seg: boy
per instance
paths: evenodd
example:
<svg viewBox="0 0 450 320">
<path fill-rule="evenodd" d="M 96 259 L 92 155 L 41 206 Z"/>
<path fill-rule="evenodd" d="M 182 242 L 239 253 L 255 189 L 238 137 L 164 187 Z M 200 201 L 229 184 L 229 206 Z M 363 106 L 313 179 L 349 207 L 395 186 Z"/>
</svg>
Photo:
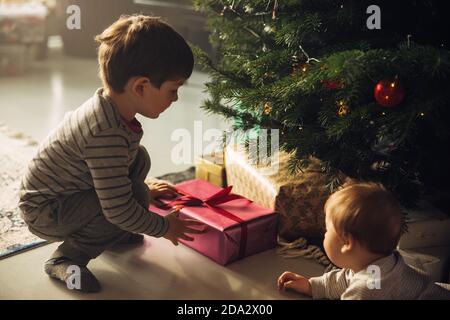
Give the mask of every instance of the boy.
<svg viewBox="0 0 450 320">
<path fill-rule="evenodd" d="M 68 267 L 78 266 L 81 273 L 81 286 L 75 289 L 86 292 L 100 292 L 100 284 L 86 266 L 90 260 L 98 256 L 109 247 L 118 243 L 142 243 L 144 234 L 156 237 L 164 237 L 177 245 L 177 239 L 193 240 L 185 233 L 201 233 L 191 227 L 199 224 L 193 220 L 180 220 L 176 210 L 165 218 L 147 210 L 151 197 L 175 195 L 175 189 L 168 184 L 154 184 L 151 191 L 144 181 L 150 169 L 150 159 L 146 149 L 139 144 L 143 134 L 141 124 L 134 118 L 137 113 L 154 120 L 177 99 L 177 90 L 192 73 L 194 60 L 192 52 L 184 39 L 169 26 L 156 18 L 137 15 L 122 17 L 95 39 L 99 43 L 98 58 L 103 88 L 79 108 L 66 116 L 56 130 L 42 143 L 22 180 L 20 202 L 21 213 L 31 232 L 46 240 L 63 242 L 45 264 L 45 272 L 54 278 L 65 281 L 69 278 Z"/>
<path fill-rule="evenodd" d="M 332 262 L 343 269 L 329 272 L 320 277 L 307 278 L 291 272 L 285 272 L 278 279 L 278 286 L 280 290 L 291 289 L 318 299 L 324 298 L 331 299 L 450 299 L 450 291 L 439 285 L 431 282 L 424 273 L 405 264 L 400 254 L 395 251 L 401 234 L 402 215 L 401 210 L 395 198 L 381 185 L 373 183 L 358 183 L 348 186 L 330 196 L 325 205 L 326 221 L 326 232 L 324 240 L 324 250 Z"/>
</svg>

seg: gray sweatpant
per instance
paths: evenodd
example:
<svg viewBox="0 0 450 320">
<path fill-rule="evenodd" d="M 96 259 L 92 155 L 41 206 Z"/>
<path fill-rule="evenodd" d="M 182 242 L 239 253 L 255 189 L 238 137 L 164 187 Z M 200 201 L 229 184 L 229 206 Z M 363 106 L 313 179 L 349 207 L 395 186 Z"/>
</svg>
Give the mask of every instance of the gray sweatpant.
<svg viewBox="0 0 450 320">
<path fill-rule="evenodd" d="M 53 258 L 66 257 L 81 265 L 85 265 L 92 259 L 100 255 L 104 250 L 130 235 L 130 233 L 119 228 L 107 220 L 103 214 L 96 192 L 93 190 L 83 191 L 69 196 L 61 197 L 39 209 L 35 209 L 30 212 L 22 212 L 22 216 L 27 223 L 30 231 L 41 238 L 55 242 L 64 241 L 52 256 Z M 149 188 L 144 182 L 150 169 L 150 158 L 145 148 L 141 146 L 134 162 L 130 168 L 129 176 L 132 182 L 132 191 L 137 202 L 147 209 L 150 201 Z"/>
</svg>

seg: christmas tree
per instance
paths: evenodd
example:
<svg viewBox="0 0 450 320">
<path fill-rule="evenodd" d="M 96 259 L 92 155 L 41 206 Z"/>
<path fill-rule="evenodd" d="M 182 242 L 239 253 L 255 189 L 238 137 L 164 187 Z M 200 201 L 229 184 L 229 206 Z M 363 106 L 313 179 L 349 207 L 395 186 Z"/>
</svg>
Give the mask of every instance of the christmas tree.
<svg viewBox="0 0 450 320">
<path fill-rule="evenodd" d="M 256 0 L 252 1 L 226 0 L 195 0 L 196 7 L 207 14 L 212 43 L 218 50 L 217 57 L 209 57 L 200 50 L 195 48 L 197 61 L 209 71 L 212 80 L 206 86 L 211 97 L 201 106 L 208 112 L 215 113 L 234 120 L 235 129 L 267 128 L 280 130 L 280 148 L 294 154 L 291 165 L 293 171 L 300 169 L 313 157 L 320 159 L 327 174 L 332 188 L 341 182 L 336 180 L 338 171 L 357 179 L 381 182 L 396 194 L 404 205 L 414 204 L 421 197 L 445 193 L 450 176 L 449 136 L 450 104 L 450 52 L 447 32 L 450 28 L 444 1 L 288 0 Z"/>
</svg>

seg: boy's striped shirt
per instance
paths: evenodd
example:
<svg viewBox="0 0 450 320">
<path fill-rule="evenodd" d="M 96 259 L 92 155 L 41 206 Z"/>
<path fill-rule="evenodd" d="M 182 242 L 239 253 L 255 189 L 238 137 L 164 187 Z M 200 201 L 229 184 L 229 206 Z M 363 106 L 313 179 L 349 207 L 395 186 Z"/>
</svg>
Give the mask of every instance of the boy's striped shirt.
<svg viewBox="0 0 450 320">
<path fill-rule="evenodd" d="M 163 236 L 168 228 L 167 220 L 143 207 L 133 198 L 132 183 L 129 177 L 129 169 L 136 157 L 143 132 L 136 133 L 125 124 L 115 106 L 110 103 L 103 95 L 103 90 L 99 89 L 93 97 L 76 110 L 66 115 L 61 124 L 47 138 L 40 146 L 36 155 L 29 165 L 26 173 L 22 180 L 19 205 L 25 212 L 27 207 L 38 208 L 44 204 L 55 199 L 60 196 L 67 196 L 78 192 L 94 189 L 97 194 L 104 214 L 107 220 L 124 230 L 135 233 L 141 233 L 157 237 Z"/>
</svg>

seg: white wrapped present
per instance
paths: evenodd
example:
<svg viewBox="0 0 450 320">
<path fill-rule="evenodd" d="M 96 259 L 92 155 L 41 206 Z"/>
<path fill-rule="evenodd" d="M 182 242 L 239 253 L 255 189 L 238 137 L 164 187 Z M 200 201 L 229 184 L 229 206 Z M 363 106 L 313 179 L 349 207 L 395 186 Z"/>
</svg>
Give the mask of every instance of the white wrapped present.
<svg viewBox="0 0 450 320">
<path fill-rule="evenodd" d="M 407 221 L 408 232 L 405 233 L 400 239 L 398 247 L 400 249 L 409 249 L 442 246 L 450 246 L 450 217 L 444 213 L 435 208 L 427 202 L 421 202 L 418 209 L 414 210 L 408 210 Z"/>
<path fill-rule="evenodd" d="M 449 281 L 450 247 L 430 247 L 428 248 L 420 248 L 404 250 L 399 250 L 399 251 L 407 264 L 417 268 L 427 273 L 434 282 L 439 282 L 448 283 Z"/>
</svg>

